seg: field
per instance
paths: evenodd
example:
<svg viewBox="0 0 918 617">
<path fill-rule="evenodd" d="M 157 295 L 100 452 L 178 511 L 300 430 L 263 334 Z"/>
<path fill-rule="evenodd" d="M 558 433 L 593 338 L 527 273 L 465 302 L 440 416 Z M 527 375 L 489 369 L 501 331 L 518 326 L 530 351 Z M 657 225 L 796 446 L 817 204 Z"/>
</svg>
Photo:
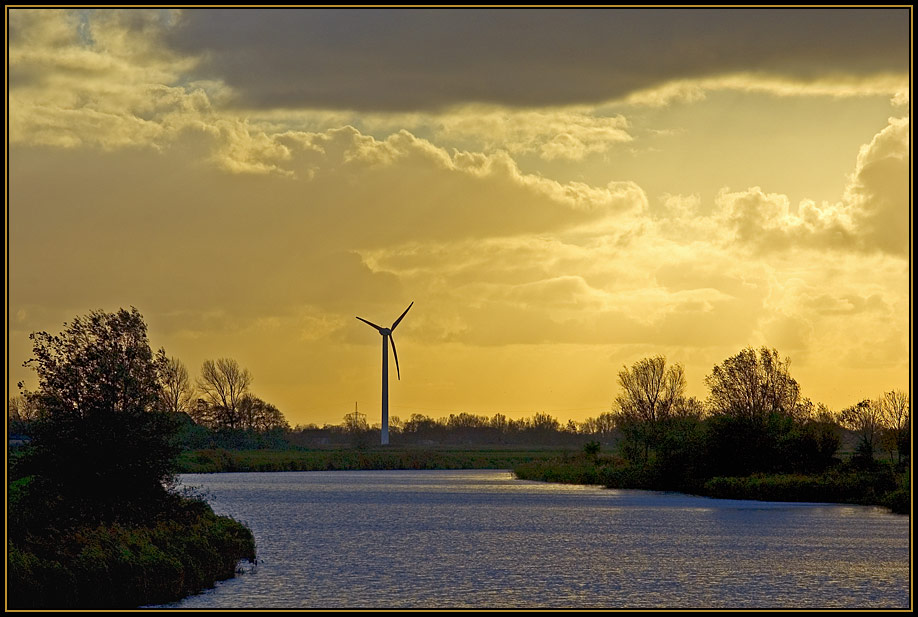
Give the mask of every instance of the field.
<svg viewBox="0 0 918 617">
<path fill-rule="evenodd" d="M 180 455 L 178 471 L 184 473 L 278 471 L 417 469 L 512 469 L 519 464 L 572 455 L 573 450 L 554 446 L 497 446 L 491 447 L 403 446 L 356 449 L 328 449 L 242 450 L 208 449 L 187 451 Z"/>
</svg>

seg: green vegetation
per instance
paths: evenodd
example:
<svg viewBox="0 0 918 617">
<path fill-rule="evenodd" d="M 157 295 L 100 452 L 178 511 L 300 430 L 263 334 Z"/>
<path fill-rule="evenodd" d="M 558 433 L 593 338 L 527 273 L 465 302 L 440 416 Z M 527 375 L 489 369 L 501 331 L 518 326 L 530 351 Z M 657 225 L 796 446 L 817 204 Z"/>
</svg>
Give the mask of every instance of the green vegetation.
<svg viewBox="0 0 918 617">
<path fill-rule="evenodd" d="M 362 469 L 512 469 L 520 479 L 684 492 L 723 498 L 880 504 L 900 513 L 911 513 L 909 396 L 895 390 L 835 413 L 800 396 L 800 388 L 775 350 L 744 350 L 715 367 L 706 380 L 711 394 L 705 402 L 685 396 L 685 377 L 681 365 L 667 366 L 664 357 L 647 358 L 619 371 L 621 391 L 611 412 L 564 425 L 544 412 L 521 420 L 459 413 L 437 420 L 415 413 L 406 422 L 391 417 L 390 446 L 378 447 L 380 430 L 355 411 L 340 425 L 290 427 L 278 409 L 248 392 L 252 376 L 231 359 L 207 360 L 195 390 L 181 361 L 149 348 L 142 316 L 134 309 L 113 314 L 98 312 L 74 320 L 62 334 L 33 333 L 33 357 L 26 364 L 38 373 L 39 388 L 8 401 L 9 427 L 25 444 L 12 449 L 8 461 L 8 599 L 12 608 L 127 608 L 179 599 L 233 575 L 239 560 L 256 558 L 252 532 L 231 518 L 216 516 L 203 499 L 175 491 L 176 472 L 349 470 Z M 842 438 L 852 439 L 847 460 L 838 457 Z"/>
<path fill-rule="evenodd" d="M 510 469 L 517 465 L 536 460 L 546 460 L 559 455 L 559 448 L 540 449 L 482 448 L 461 448 L 378 447 L 369 449 L 333 449 L 311 450 L 292 449 L 278 450 L 247 450 L 207 449 L 182 452 L 178 462 L 180 472 L 191 473 L 269 471 L 371 470 L 398 469 Z"/>
<path fill-rule="evenodd" d="M 513 470 L 520 479 L 603 485 L 608 487 L 679 491 L 722 498 L 793 501 L 833 502 L 888 506 L 895 513 L 909 514 L 911 505 L 909 456 L 910 448 L 909 398 L 900 392 L 888 392 L 876 400 L 865 400 L 835 416 L 824 407 L 801 397 L 798 383 L 789 375 L 789 362 L 780 358 L 775 350 L 746 349 L 715 367 L 706 381 L 712 393 L 705 405 L 683 396 L 685 383 L 679 365 L 667 368 L 663 357 L 643 360 L 618 373 L 623 393 L 618 397 L 615 421 L 623 436 L 616 456 L 601 456 L 594 444 L 587 444 L 579 457 L 560 457 L 518 465 Z M 844 461 L 837 456 L 844 429 L 857 440 L 853 456 Z M 878 445 L 883 446 L 889 458 L 877 460 Z"/>
<path fill-rule="evenodd" d="M 746 476 L 672 478 L 661 475 L 659 468 L 633 463 L 619 456 L 601 456 L 597 458 L 586 453 L 573 457 L 568 455 L 530 461 L 513 467 L 513 472 L 519 479 L 574 484 L 590 484 L 622 489 L 671 490 L 718 498 L 781 501 L 845 503 L 885 506 L 897 514 L 910 514 L 910 470 L 896 471 L 894 467 L 887 464 L 879 464 L 867 470 L 855 462 L 840 462 L 822 473 L 814 474 L 790 473 L 757 473 Z"/>
<path fill-rule="evenodd" d="M 26 364 L 38 373 L 39 390 L 26 393 L 9 409 L 31 413 L 27 428 L 31 440 L 8 459 L 8 532 L 7 595 L 10 608 L 125 608 L 178 599 L 233 575 L 240 559 L 255 560 L 255 544 L 251 531 L 231 518 L 216 516 L 204 500 L 174 491 L 175 460 L 180 451 L 178 415 L 163 410 L 162 374 L 168 364 L 163 349 L 154 355 L 147 342 L 146 325 L 137 309 L 110 314 L 99 311 L 75 320 L 57 337 L 44 332 L 33 334 L 33 357 Z"/>
<path fill-rule="evenodd" d="M 215 581 L 233 577 L 240 559 L 255 561 L 254 539 L 249 529 L 228 517 L 216 516 L 203 500 L 178 496 L 155 516 L 142 523 L 82 523 L 60 529 L 52 528 L 37 529 L 21 519 L 34 511 L 23 511 L 20 498 L 15 495 L 24 489 L 21 485 L 11 490 L 11 529 L 17 529 L 8 544 L 7 583 L 9 607 L 17 609 L 124 608 L 175 601 L 213 586 Z"/>
</svg>

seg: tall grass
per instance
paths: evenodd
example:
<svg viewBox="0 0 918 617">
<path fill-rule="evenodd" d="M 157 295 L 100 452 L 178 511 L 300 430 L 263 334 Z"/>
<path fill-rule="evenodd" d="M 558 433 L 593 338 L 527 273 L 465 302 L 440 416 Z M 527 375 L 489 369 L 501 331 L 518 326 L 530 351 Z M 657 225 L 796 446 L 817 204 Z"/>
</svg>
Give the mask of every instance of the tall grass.
<svg viewBox="0 0 918 617">
<path fill-rule="evenodd" d="M 542 460 L 521 464 L 512 469 L 519 479 L 551 482 L 601 485 L 611 488 L 655 490 L 672 490 L 718 498 L 772 501 L 847 503 L 884 506 L 899 514 L 910 514 L 911 502 L 910 475 L 908 471 L 896 473 L 890 467 L 882 465 L 870 470 L 857 469 L 844 465 L 821 474 L 757 474 L 743 477 L 681 478 L 676 482 L 664 476 L 653 466 L 636 465 L 618 457 L 593 459 L 587 458 L 558 457 L 550 460 Z"/>
<path fill-rule="evenodd" d="M 558 455 L 560 450 L 478 449 L 459 449 L 391 448 L 381 449 L 295 450 L 238 450 L 210 449 L 185 452 L 179 457 L 179 473 L 289 471 L 430 469 L 509 469 L 532 460 L 542 460 Z"/>
<path fill-rule="evenodd" d="M 255 561 L 255 541 L 250 529 L 228 517 L 215 515 L 208 505 L 201 500 L 184 498 L 170 519 L 142 526 L 106 524 L 29 537 L 18 543 L 8 542 L 7 585 L 9 607 L 19 609 L 87 609 L 133 608 L 144 605 L 171 602 L 213 586 L 216 581 L 233 577 L 240 560 Z"/>
</svg>

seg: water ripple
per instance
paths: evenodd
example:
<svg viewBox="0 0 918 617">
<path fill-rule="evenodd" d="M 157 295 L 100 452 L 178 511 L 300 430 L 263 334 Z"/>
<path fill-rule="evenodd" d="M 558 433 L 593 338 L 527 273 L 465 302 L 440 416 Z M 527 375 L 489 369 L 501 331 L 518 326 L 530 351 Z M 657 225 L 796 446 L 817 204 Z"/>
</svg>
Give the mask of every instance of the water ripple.
<svg viewBox="0 0 918 617">
<path fill-rule="evenodd" d="M 260 563 L 205 593 L 171 604 L 169 608 L 887 608 L 909 607 L 909 520 L 877 508 L 710 499 L 673 493 L 619 490 L 518 481 L 505 471 L 355 471 L 184 475 L 181 482 L 206 489 L 214 510 L 246 522 L 255 533 Z"/>
</svg>

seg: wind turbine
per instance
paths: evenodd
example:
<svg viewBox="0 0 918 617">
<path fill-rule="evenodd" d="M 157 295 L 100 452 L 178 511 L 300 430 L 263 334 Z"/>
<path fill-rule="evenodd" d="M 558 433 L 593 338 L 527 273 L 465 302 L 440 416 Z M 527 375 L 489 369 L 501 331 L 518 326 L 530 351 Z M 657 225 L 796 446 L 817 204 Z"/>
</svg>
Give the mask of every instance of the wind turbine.
<svg viewBox="0 0 918 617">
<path fill-rule="evenodd" d="M 400 380 L 400 375 L 396 349 L 392 333 L 411 307 L 413 304 L 413 300 L 407 309 L 395 321 L 390 328 L 383 328 L 358 316 L 357 319 L 375 328 L 382 336 L 382 408 L 381 445 L 388 445 L 389 441 L 388 436 L 388 343 L 391 339 L 393 353 L 396 365 L 398 379 Z"/>
</svg>

